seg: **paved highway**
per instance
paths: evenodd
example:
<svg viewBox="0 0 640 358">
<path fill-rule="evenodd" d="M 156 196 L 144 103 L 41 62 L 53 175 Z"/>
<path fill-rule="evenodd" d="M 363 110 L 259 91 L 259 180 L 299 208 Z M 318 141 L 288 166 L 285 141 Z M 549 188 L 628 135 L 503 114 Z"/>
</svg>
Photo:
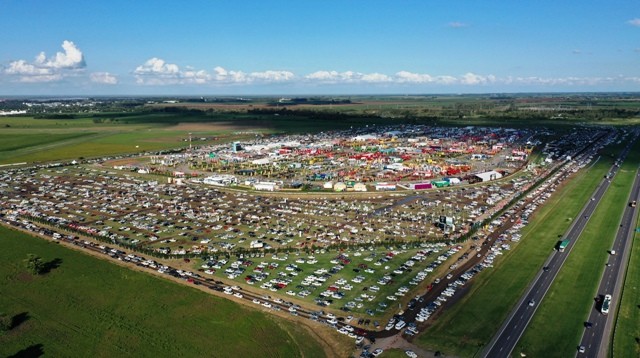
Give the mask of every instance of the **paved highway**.
<svg viewBox="0 0 640 358">
<path fill-rule="evenodd" d="M 608 344 L 613 324 L 615 324 L 616 308 L 620 298 L 621 288 L 624 282 L 624 275 L 628 262 L 628 258 L 636 224 L 637 207 L 631 207 L 630 202 L 634 200 L 640 200 L 640 171 L 638 171 L 629 197 L 629 201 L 622 217 L 617 235 L 611 249 L 616 253 L 610 255 L 598 288 L 598 294 L 591 311 L 587 322 L 585 322 L 585 328 L 580 345 L 585 352 L 577 352 L 577 357 L 603 357 L 608 356 L 607 352 Z M 612 294 L 612 301 L 609 309 L 610 315 L 603 315 L 601 311 L 602 299 L 607 294 Z"/>
<path fill-rule="evenodd" d="M 538 273 L 525 293 L 505 321 L 498 332 L 483 351 L 482 357 L 508 357 L 524 332 L 534 314 L 577 240 L 580 236 L 588 221 L 610 184 L 610 179 L 604 178 L 598 186 L 591 198 L 582 209 L 577 219 L 575 219 L 563 238 L 571 240 L 564 252 L 553 251 L 547 260 L 542 270 Z M 611 178 L 616 174 L 618 167 L 614 165 L 610 168 Z M 629 151 L 628 146 L 622 153 L 623 159 Z"/>
</svg>

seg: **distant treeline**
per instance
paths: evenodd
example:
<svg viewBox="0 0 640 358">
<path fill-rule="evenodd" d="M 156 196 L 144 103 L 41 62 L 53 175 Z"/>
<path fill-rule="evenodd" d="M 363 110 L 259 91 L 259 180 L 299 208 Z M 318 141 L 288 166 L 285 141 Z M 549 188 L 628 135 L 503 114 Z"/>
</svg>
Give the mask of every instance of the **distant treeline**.
<svg viewBox="0 0 640 358">
<path fill-rule="evenodd" d="M 38 119 L 52 119 L 56 120 L 69 119 L 74 119 L 78 117 L 74 114 L 41 114 L 37 115 L 34 115 L 33 118 Z"/>
</svg>

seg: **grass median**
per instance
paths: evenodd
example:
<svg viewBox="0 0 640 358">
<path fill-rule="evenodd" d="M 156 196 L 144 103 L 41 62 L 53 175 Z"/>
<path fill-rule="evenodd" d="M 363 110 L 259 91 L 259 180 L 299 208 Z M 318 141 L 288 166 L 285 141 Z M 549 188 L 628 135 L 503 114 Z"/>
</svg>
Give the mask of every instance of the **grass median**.
<svg viewBox="0 0 640 358">
<path fill-rule="evenodd" d="M 593 307 L 604 268 L 609 256 L 608 252 L 618 231 L 620 222 L 635 176 L 635 169 L 638 165 L 639 153 L 636 146 L 636 153 L 632 150 L 608 189 L 586 227 L 541 304 L 526 331 L 513 352 L 523 352 L 530 356 L 559 357 L 574 356 L 584 330 L 584 323 Z M 554 334 L 549 334 L 552 326 Z"/>
<path fill-rule="evenodd" d="M 508 253 L 494 263 L 494 268 L 483 271 L 472 282 L 468 293 L 456 305 L 446 312 L 416 340 L 417 344 L 427 349 L 440 351 L 450 354 L 467 357 L 476 355 L 491 339 L 545 261 L 559 239 L 566 231 L 591 195 L 599 182 L 607 172 L 612 162 L 611 158 L 604 156 L 592 166 L 582 170 L 566 184 L 560 187 L 532 217 L 529 224 L 523 229 L 521 241 Z"/>
<path fill-rule="evenodd" d="M 616 318 L 616 324 L 613 336 L 613 355 L 616 357 L 639 357 L 640 355 L 640 323 L 640 242 L 640 231 L 636 230 L 631 248 L 631 252 L 622 292 L 622 298 Z M 640 220 L 640 212 L 635 222 L 636 227 L 640 227 L 638 220 Z"/>
<path fill-rule="evenodd" d="M 636 357 L 640 356 L 640 259 L 640 232 L 638 230 L 633 237 L 633 242 L 624 284 L 622 294 L 622 298 L 617 317 L 615 329 L 613 337 L 613 356 L 618 357 Z M 637 220 L 640 220 L 640 214 Z"/>
</svg>

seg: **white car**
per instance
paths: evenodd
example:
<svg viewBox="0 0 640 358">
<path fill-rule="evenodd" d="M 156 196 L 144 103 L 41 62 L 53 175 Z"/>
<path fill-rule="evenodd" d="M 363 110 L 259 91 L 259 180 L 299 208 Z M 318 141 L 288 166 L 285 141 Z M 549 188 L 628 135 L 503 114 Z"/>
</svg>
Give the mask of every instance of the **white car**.
<svg viewBox="0 0 640 358">
<path fill-rule="evenodd" d="M 405 353 L 408 357 L 412 358 L 416 358 L 419 356 L 416 353 L 410 350 L 406 350 Z"/>
</svg>

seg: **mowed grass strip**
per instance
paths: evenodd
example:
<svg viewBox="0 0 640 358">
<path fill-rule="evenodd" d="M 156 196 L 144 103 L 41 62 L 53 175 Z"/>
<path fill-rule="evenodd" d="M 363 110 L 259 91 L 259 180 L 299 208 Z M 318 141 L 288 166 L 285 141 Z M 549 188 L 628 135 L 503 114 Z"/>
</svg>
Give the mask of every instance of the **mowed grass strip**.
<svg viewBox="0 0 640 358">
<path fill-rule="evenodd" d="M 4 152 L 11 151 L 38 145 L 45 144 L 78 137 L 86 135 L 86 133 L 73 133 L 59 134 L 43 133 L 21 134 L 2 132 L 4 133 L 0 133 L 0 153 Z"/>
<path fill-rule="evenodd" d="M 535 357 L 567 357 L 575 354 L 584 330 L 584 324 L 594 306 L 594 299 L 599 294 L 607 294 L 603 292 L 597 292 L 605 265 L 609 258 L 609 251 L 617 233 L 622 215 L 626 205 L 640 157 L 640 152 L 637 144 L 627 158 L 591 217 L 580 238 L 573 249 L 530 323 L 522 338 L 515 347 L 514 353 L 522 352 Z M 552 327 L 553 334 L 549 334 Z"/>
<path fill-rule="evenodd" d="M 123 356 L 146 357 L 192 357 L 199 356 L 232 357 L 323 357 L 325 351 L 302 329 L 289 334 L 290 329 L 283 329 L 280 321 L 270 315 L 243 307 L 230 301 L 214 297 L 203 292 L 146 274 L 117 266 L 113 264 L 19 232 L 0 227 L 0 310 L 10 316 L 22 317 L 18 326 L 0 336 L 0 356 L 10 356 L 19 352 L 26 353 L 42 350 L 46 355 L 56 357 L 110 357 Z M 38 255 L 46 262 L 59 261 L 58 267 L 41 276 L 34 277 L 26 272 L 23 261 L 29 252 Z"/>
<path fill-rule="evenodd" d="M 592 166 L 581 170 L 566 184 L 558 189 L 546 203 L 534 213 L 529 223 L 522 231 L 522 238 L 518 244 L 512 245 L 513 249 L 494 262 L 494 268 L 486 269 L 474 278 L 467 294 L 449 310 L 445 311 L 441 317 L 416 340 L 417 344 L 427 349 L 467 357 L 476 355 L 489 342 L 511 310 L 542 266 L 560 238 L 565 233 L 611 165 L 613 160 L 603 157 Z"/>
<path fill-rule="evenodd" d="M 636 231 L 633 237 L 633 241 L 623 288 L 621 302 L 617 314 L 616 324 L 613 336 L 613 350 L 614 356 L 625 357 L 635 357 L 640 356 L 640 253 L 640 232 Z M 637 158 L 640 145 L 637 143 L 629 157 Z M 640 213 L 636 220 L 636 227 L 640 226 L 637 221 L 640 219 Z"/>
<path fill-rule="evenodd" d="M 636 232 L 633 238 L 632 250 L 630 256 L 623 289 L 622 294 L 622 300 L 619 307 L 615 329 L 613 336 L 613 355 L 616 357 L 636 357 L 640 356 L 640 256 L 640 233 Z"/>
</svg>

